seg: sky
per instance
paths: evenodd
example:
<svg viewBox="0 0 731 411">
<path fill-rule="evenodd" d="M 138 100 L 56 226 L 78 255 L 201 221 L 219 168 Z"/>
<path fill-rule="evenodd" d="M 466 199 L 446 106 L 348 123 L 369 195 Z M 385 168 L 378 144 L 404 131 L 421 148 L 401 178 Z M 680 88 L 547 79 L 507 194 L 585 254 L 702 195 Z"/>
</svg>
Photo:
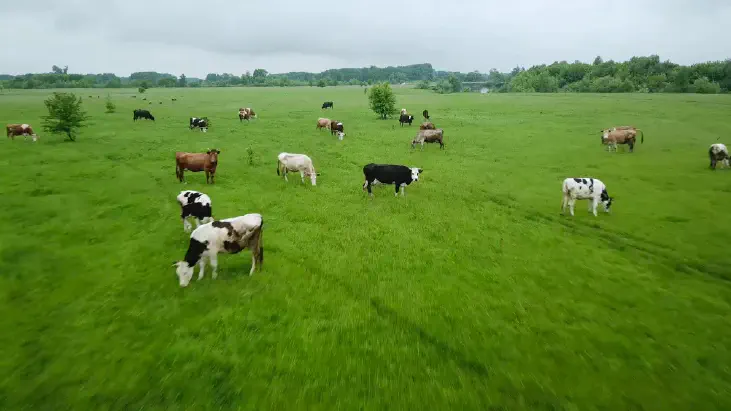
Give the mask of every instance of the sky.
<svg viewBox="0 0 731 411">
<path fill-rule="evenodd" d="M 683 64 L 731 58 L 731 0 L 522 0 L 518 1 L 470 0 L 434 1 L 430 0 L 372 1 L 289 0 L 195 1 L 185 0 L 2 0 L 0 19 L 0 73 L 51 72 L 51 65 L 68 66 L 71 73 L 111 72 L 124 77 L 135 71 L 155 71 L 200 78 L 211 72 L 241 74 L 261 67 L 272 73 L 295 71 L 319 72 L 331 68 L 400 65 L 430 63 L 438 70 L 488 72 L 492 67 L 505 72 L 518 65 L 526 67 L 560 60 L 592 62 L 595 56 L 622 61 L 636 55 L 658 54 L 661 59 Z"/>
</svg>

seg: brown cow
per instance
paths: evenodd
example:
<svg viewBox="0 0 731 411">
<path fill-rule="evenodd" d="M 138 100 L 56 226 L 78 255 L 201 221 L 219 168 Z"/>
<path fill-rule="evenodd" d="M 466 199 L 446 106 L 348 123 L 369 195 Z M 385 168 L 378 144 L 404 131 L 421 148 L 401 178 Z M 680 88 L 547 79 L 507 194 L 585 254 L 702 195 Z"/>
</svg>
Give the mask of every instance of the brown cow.
<svg viewBox="0 0 731 411">
<path fill-rule="evenodd" d="M 419 128 L 421 130 L 435 130 L 436 128 L 434 124 L 432 122 L 426 121 L 421 124 Z"/>
<path fill-rule="evenodd" d="M 24 136 L 24 141 L 29 136 L 31 136 L 33 142 L 37 141 L 39 137 L 35 133 L 30 125 L 26 124 L 6 124 L 6 133 L 7 137 L 13 140 L 17 136 Z"/>
<path fill-rule="evenodd" d="M 417 135 L 412 142 L 412 150 L 416 144 L 421 144 L 421 148 L 423 151 L 424 143 L 435 143 L 435 142 L 440 144 L 440 149 L 444 149 L 443 136 L 443 129 L 437 129 L 433 130 L 420 130 Z"/>
<path fill-rule="evenodd" d="M 342 140 L 345 135 L 344 131 L 344 127 L 342 122 L 336 120 L 332 120 L 330 124 L 331 135 L 335 135 L 337 133 L 339 140 Z"/>
<path fill-rule="evenodd" d="M 630 128 L 622 129 L 612 128 L 614 129 L 607 129 L 602 131 L 602 144 L 608 144 L 608 151 L 612 151 L 612 147 L 616 153 L 617 149 L 617 144 L 628 144 L 631 152 L 633 152 L 634 145 L 636 144 L 636 138 L 638 130 L 642 134 L 641 142 L 644 143 L 644 133 L 639 129 Z"/>
<path fill-rule="evenodd" d="M 318 130 L 324 128 L 330 129 L 331 124 L 331 120 L 326 118 L 319 118 L 317 122 L 316 130 L 317 128 Z"/>
<path fill-rule="evenodd" d="M 251 116 L 248 112 L 244 110 L 240 110 L 239 113 L 239 118 L 241 123 L 244 119 L 250 122 Z"/>
<path fill-rule="evenodd" d="M 206 177 L 206 183 L 214 184 L 214 179 L 218 161 L 218 156 L 221 152 L 215 148 L 204 153 L 176 152 L 176 175 L 180 182 L 184 182 L 184 170 L 189 170 L 194 172 L 205 171 Z"/>
</svg>

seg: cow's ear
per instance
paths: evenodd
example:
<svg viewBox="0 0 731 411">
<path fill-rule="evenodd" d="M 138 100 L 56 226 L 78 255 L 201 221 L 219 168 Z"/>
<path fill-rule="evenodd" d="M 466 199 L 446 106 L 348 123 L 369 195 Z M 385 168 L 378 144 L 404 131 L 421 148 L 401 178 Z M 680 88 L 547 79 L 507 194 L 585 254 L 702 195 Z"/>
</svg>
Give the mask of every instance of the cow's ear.
<svg viewBox="0 0 731 411">
<path fill-rule="evenodd" d="M 419 170 L 418 168 L 418 172 L 421 174 L 423 171 L 424 170 L 420 168 Z"/>
</svg>

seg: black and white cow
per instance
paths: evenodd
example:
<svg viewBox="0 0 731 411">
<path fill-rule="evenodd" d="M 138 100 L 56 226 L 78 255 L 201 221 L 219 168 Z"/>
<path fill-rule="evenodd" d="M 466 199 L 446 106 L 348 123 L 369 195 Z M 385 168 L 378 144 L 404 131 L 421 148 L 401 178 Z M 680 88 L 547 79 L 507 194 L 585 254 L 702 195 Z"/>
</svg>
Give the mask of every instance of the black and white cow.
<svg viewBox="0 0 731 411">
<path fill-rule="evenodd" d="M 397 165 L 375 164 L 371 163 L 364 166 L 363 170 L 365 177 L 365 182 L 363 186 L 364 192 L 367 188 L 369 195 L 373 196 L 371 189 L 372 185 L 379 184 L 395 184 L 395 195 L 397 196 L 401 188 L 403 188 L 401 191 L 402 196 L 405 195 L 405 187 L 413 182 L 418 181 L 420 174 L 424 171 L 419 168 L 412 168 L 401 165 Z"/>
<path fill-rule="evenodd" d="M 399 120 L 401 126 L 405 125 L 404 124 L 404 123 L 408 123 L 411 127 L 411 125 L 414 119 L 413 115 L 405 114 L 401 114 Z"/>
<path fill-rule="evenodd" d="M 208 121 L 207 118 L 201 118 L 191 117 L 190 120 L 190 129 L 197 128 L 204 132 L 207 132 L 208 125 Z"/>
<path fill-rule="evenodd" d="M 322 104 L 322 109 L 325 109 L 330 108 L 334 109 L 334 103 L 331 101 L 327 101 Z"/>
<path fill-rule="evenodd" d="M 181 207 L 181 217 L 183 221 L 184 229 L 186 232 L 190 232 L 192 228 L 192 225 L 188 219 L 193 219 L 196 224 L 196 228 L 201 225 L 213 221 L 212 215 L 211 200 L 208 195 L 195 191 L 189 190 L 181 191 L 177 197 L 177 200 Z"/>
<path fill-rule="evenodd" d="M 566 178 L 563 183 L 562 190 L 563 194 L 562 207 L 562 213 L 568 205 L 571 216 L 574 216 L 574 206 L 577 199 L 582 200 L 589 200 L 589 212 L 592 212 L 594 216 L 597 216 L 596 206 L 601 202 L 604 206 L 605 212 L 609 212 L 613 199 L 609 196 L 605 185 L 602 181 L 592 178 Z"/>
<path fill-rule="evenodd" d="M 723 144 L 718 143 L 712 144 L 709 149 L 710 167 L 711 169 L 715 170 L 717 162 L 721 162 L 721 164 L 728 168 L 730 156 L 727 147 Z"/>
<path fill-rule="evenodd" d="M 263 254 L 262 235 L 263 219 L 261 214 L 245 214 L 247 215 L 207 223 L 196 228 L 191 234 L 188 248 L 183 260 L 173 264 L 176 268 L 176 272 L 181 287 L 186 287 L 192 278 L 195 265 L 199 264 L 200 268 L 198 280 L 204 277 L 205 263 L 207 258 L 212 268 L 212 279 L 217 278 L 217 254 L 222 253 L 236 254 L 245 249 L 250 249 L 252 253 L 252 264 L 249 275 L 253 273 L 256 268 L 261 269 L 263 262 Z"/>
</svg>

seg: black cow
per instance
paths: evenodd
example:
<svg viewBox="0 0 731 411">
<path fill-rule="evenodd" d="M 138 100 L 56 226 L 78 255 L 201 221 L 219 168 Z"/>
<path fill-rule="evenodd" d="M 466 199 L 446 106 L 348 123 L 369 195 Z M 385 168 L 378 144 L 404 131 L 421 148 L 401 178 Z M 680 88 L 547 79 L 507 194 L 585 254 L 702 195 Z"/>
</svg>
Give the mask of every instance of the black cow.
<svg viewBox="0 0 731 411">
<path fill-rule="evenodd" d="M 395 184 L 395 194 L 398 195 L 399 189 L 403 187 L 402 196 L 405 195 L 405 187 L 413 182 L 418 181 L 420 173 L 424 171 L 419 168 L 411 168 L 401 165 L 395 165 L 375 164 L 371 163 L 364 166 L 363 170 L 365 177 L 365 182 L 363 186 L 364 192 L 367 188 L 368 193 L 372 196 L 371 186 L 375 184 Z"/>
<path fill-rule="evenodd" d="M 138 119 L 148 119 L 154 121 L 156 121 L 155 120 L 154 116 L 147 110 L 137 109 L 133 111 L 133 121 L 135 121 Z"/>
<path fill-rule="evenodd" d="M 399 121 L 401 126 L 403 126 L 404 123 L 408 123 L 411 127 L 412 121 L 413 123 L 414 117 L 411 115 L 405 114 L 401 114 L 400 117 Z"/>
<path fill-rule="evenodd" d="M 431 119 L 430 118 L 429 115 L 428 110 L 425 109 L 422 114 L 423 114 L 423 117 L 427 120 Z"/>
<path fill-rule="evenodd" d="M 201 118 L 191 117 L 189 126 L 191 130 L 194 128 L 199 128 L 202 132 L 207 132 L 208 125 L 208 121 L 207 118 Z"/>
<path fill-rule="evenodd" d="M 334 103 L 331 101 L 327 101 L 322 104 L 322 109 L 333 108 L 334 110 Z"/>
</svg>

